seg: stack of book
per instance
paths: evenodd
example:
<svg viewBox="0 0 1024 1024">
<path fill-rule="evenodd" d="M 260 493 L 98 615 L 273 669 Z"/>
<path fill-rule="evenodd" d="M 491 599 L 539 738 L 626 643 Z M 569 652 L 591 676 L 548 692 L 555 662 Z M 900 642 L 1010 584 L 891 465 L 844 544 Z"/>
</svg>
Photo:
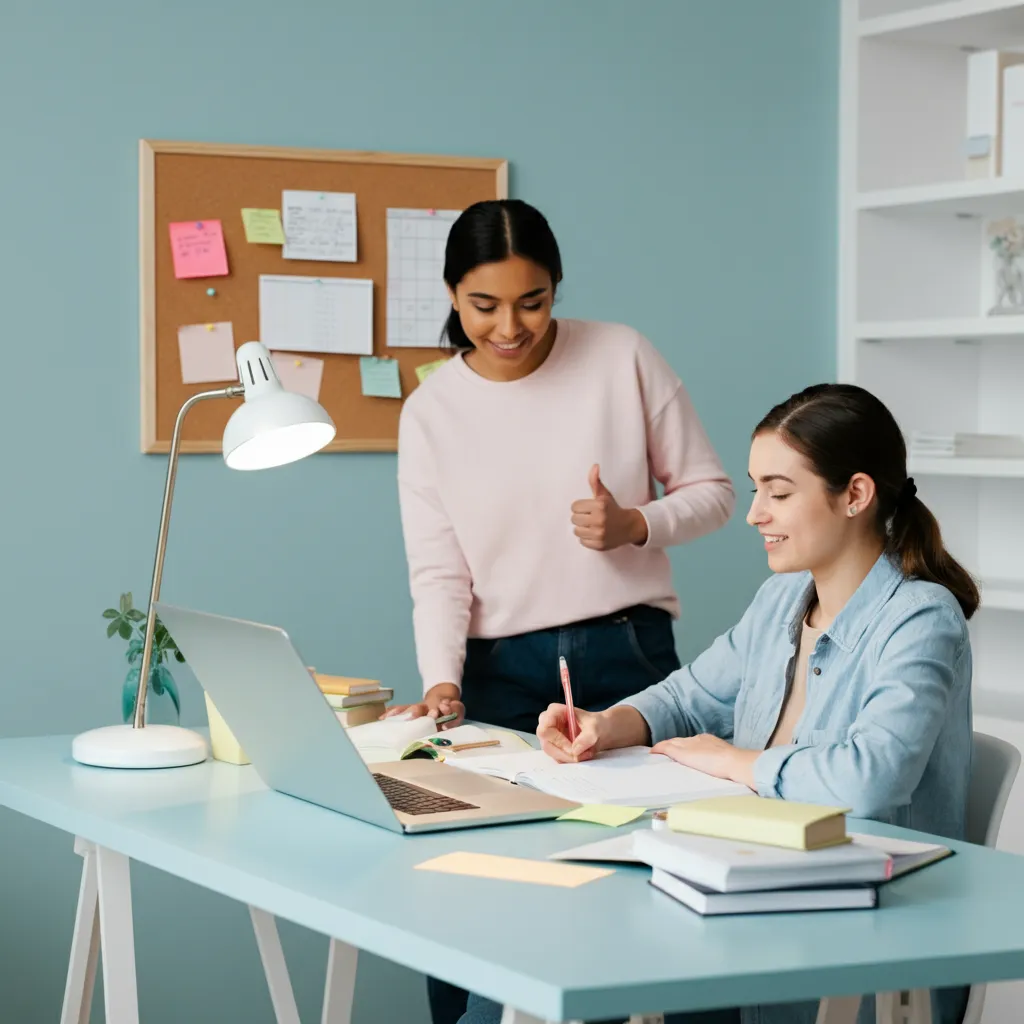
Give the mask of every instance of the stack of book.
<svg viewBox="0 0 1024 1024">
<path fill-rule="evenodd" d="M 909 453 L 912 457 L 1006 458 L 1024 458 L 1024 438 L 1016 435 L 999 435 L 967 433 L 941 434 L 916 431 L 911 434 Z"/>
<path fill-rule="evenodd" d="M 950 854 L 948 847 L 869 837 L 846 835 L 845 809 L 745 796 L 693 801 L 670 809 L 667 829 L 639 830 L 632 835 L 635 859 L 652 867 L 651 884 L 701 915 L 870 908 L 877 906 L 877 887 L 890 879 Z"/>
<path fill-rule="evenodd" d="M 387 704 L 394 696 L 393 688 L 383 687 L 379 681 L 322 674 L 314 671 L 313 676 L 325 697 L 344 726 L 353 726 L 375 721 L 384 713 Z"/>
</svg>

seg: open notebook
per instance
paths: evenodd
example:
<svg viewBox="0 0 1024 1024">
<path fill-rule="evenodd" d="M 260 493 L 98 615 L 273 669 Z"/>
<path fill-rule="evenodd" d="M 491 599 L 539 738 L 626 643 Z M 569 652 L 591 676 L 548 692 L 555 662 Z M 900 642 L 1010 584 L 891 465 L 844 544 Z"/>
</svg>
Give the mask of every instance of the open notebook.
<svg viewBox="0 0 1024 1024">
<path fill-rule="evenodd" d="M 526 741 L 512 733 L 467 724 L 438 732 L 434 719 L 427 715 L 414 719 L 391 718 L 350 727 L 345 731 L 365 762 L 371 764 L 397 761 L 414 757 L 430 757 L 451 762 L 474 755 L 532 749 Z M 446 741 L 443 745 L 434 745 L 437 738 Z"/>
<path fill-rule="evenodd" d="M 652 754 L 649 747 L 638 746 L 603 752 L 593 760 L 579 763 L 560 764 L 540 750 L 489 754 L 485 751 L 473 758 L 453 759 L 448 762 L 460 768 L 500 778 L 558 797 L 583 804 L 610 804 L 654 808 L 711 796 L 750 794 L 745 786 L 716 778 L 683 766 L 665 756 Z"/>
</svg>

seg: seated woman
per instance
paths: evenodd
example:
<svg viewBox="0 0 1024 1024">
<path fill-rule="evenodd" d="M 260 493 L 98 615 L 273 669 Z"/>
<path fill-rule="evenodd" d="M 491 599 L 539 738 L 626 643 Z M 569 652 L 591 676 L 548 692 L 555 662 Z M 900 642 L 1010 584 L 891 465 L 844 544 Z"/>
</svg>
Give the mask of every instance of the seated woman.
<svg viewBox="0 0 1024 1024">
<path fill-rule="evenodd" d="M 584 760 L 603 750 L 643 743 L 689 767 L 744 784 L 761 796 L 850 807 L 854 815 L 963 839 L 972 744 L 970 643 L 966 621 L 978 607 L 979 593 L 970 576 L 943 547 L 938 525 L 907 476 L 905 440 L 889 410 L 869 392 L 851 385 L 826 384 L 808 388 L 771 410 L 754 431 L 748 464 L 755 492 L 747 519 L 762 535 L 773 576 L 761 588 L 740 621 L 693 662 L 661 682 L 601 713 L 576 712 L 581 732 L 570 742 L 564 705 L 554 704 L 541 715 L 537 732 L 544 750 L 559 761 Z M 667 1016 L 672 1024 L 712 1021 L 769 1024 L 814 1024 L 817 1002 Z M 959 988 L 933 992 L 934 1024 L 959 1024 L 968 990 Z M 490 1024 L 501 1019 L 497 1005 L 474 998 L 462 1024 Z M 872 999 L 862 1003 L 861 1021 L 874 1020 Z"/>
</svg>

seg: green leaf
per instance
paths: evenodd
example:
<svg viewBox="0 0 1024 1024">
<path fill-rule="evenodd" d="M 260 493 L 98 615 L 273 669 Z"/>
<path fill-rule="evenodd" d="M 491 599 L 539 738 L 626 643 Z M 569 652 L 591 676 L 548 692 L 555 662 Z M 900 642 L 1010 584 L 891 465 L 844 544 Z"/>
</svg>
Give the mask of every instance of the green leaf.
<svg viewBox="0 0 1024 1024">
<path fill-rule="evenodd" d="M 133 608 L 126 613 L 127 618 L 134 622 L 145 622 L 148 616 L 140 610 Z"/>
<path fill-rule="evenodd" d="M 107 609 L 102 612 L 102 617 L 106 619 L 111 619 L 119 617 L 119 613 L 116 609 L 110 608 Z"/>
<path fill-rule="evenodd" d="M 118 623 L 118 631 L 121 637 L 126 640 L 130 639 L 133 631 L 131 625 L 127 620 L 122 618 Z"/>
<path fill-rule="evenodd" d="M 109 638 L 113 637 L 114 634 L 118 632 L 119 626 L 119 621 L 113 621 L 108 625 L 107 630 L 107 637 Z"/>
<path fill-rule="evenodd" d="M 176 660 L 180 663 L 185 663 L 185 657 L 180 650 L 176 648 L 174 652 L 174 656 Z"/>
<path fill-rule="evenodd" d="M 132 596 L 130 592 L 120 594 L 120 610 L 122 615 L 132 608 Z"/>
</svg>

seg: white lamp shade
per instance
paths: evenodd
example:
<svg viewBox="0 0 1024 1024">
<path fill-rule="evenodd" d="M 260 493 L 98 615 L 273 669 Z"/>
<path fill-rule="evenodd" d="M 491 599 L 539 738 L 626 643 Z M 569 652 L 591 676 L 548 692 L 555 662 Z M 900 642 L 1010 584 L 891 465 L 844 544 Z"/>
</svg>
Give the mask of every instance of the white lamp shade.
<svg viewBox="0 0 1024 1024">
<path fill-rule="evenodd" d="M 234 412 L 226 426 L 223 437 L 223 458 L 230 468 L 240 470 L 257 470 L 275 467 L 299 460 L 320 450 L 334 438 L 336 431 L 334 423 L 321 405 L 307 396 L 284 390 L 275 372 L 269 352 L 261 342 L 247 342 L 237 350 L 236 357 L 240 379 L 245 389 L 245 402 Z"/>
</svg>

